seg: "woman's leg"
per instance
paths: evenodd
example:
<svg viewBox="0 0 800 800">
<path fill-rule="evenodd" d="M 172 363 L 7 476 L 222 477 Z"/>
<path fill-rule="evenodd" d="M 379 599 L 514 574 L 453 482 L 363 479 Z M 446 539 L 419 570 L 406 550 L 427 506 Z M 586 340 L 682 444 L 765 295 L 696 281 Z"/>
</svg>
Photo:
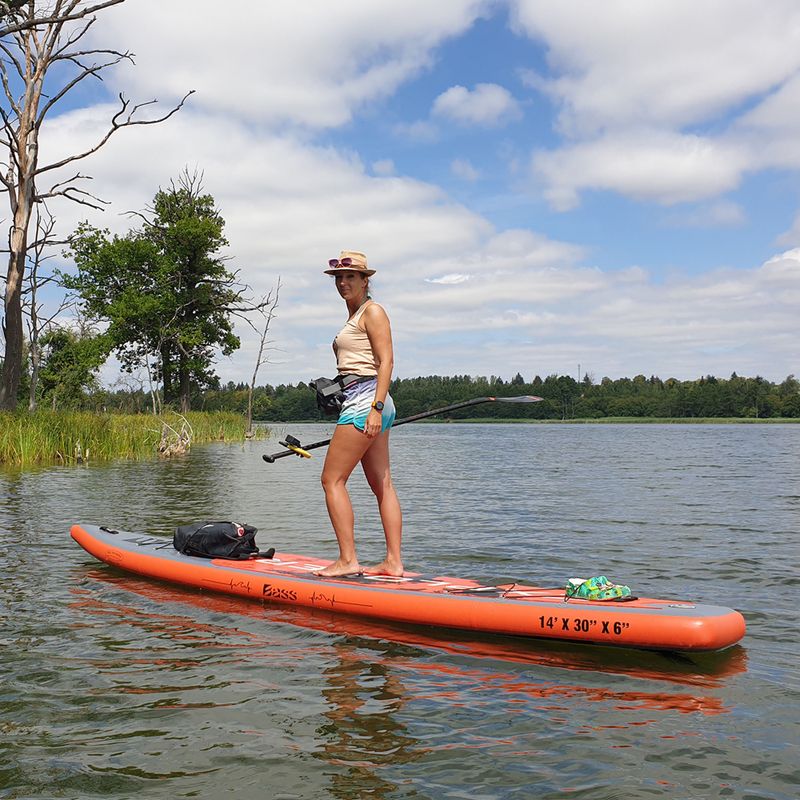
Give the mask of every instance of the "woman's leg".
<svg viewBox="0 0 800 800">
<path fill-rule="evenodd" d="M 328 449 L 321 477 L 328 511 L 339 545 L 339 558 L 333 563 L 315 573 L 324 576 L 339 576 L 357 573 L 361 571 L 356 552 L 354 537 L 354 515 L 346 484 L 351 473 L 373 441 L 362 432 L 351 425 L 337 425 Z"/>
<path fill-rule="evenodd" d="M 377 437 L 361 459 L 362 467 L 369 484 L 377 500 L 386 540 L 387 554 L 385 560 L 380 564 L 365 571 L 371 574 L 385 574 L 397 576 L 403 576 L 403 566 L 401 552 L 402 526 L 402 514 L 399 502 L 391 477 L 389 458 L 389 430 L 387 429 Z"/>
</svg>

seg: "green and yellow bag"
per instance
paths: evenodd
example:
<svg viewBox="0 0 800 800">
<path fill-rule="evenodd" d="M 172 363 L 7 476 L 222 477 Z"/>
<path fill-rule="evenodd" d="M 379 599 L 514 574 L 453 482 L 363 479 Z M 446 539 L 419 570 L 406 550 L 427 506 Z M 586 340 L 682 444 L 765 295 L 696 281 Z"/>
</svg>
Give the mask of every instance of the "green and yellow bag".
<svg viewBox="0 0 800 800">
<path fill-rule="evenodd" d="M 612 583 L 606 576 L 600 575 L 589 579 L 577 578 L 570 578 L 567 582 L 565 589 L 565 601 L 574 598 L 603 601 L 608 600 L 617 600 L 631 596 L 631 589 L 627 586 Z"/>
</svg>

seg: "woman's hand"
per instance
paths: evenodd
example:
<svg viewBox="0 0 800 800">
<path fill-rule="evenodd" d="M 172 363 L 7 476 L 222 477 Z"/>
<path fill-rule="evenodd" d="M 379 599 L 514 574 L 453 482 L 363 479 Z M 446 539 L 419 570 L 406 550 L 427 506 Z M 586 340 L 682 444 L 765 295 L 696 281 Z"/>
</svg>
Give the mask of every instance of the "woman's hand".
<svg viewBox="0 0 800 800">
<path fill-rule="evenodd" d="M 382 416 L 380 412 L 373 408 L 368 415 L 365 424 L 364 432 L 369 438 L 373 438 L 382 432 Z"/>
</svg>

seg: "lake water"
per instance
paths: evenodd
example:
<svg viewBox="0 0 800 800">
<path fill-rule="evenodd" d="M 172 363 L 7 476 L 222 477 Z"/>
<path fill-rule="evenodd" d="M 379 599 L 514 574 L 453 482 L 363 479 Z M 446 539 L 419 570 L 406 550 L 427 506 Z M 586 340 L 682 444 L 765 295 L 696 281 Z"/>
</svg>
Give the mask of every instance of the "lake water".
<svg viewBox="0 0 800 800">
<path fill-rule="evenodd" d="M 685 657 L 451 633 L 444 642 L 426 628 L 392 627 L 180 589 L 126 575 L 93 560 L 67 536 L 74 520 L 171 535 L 174 525 L 205 519 L 235 519 L 257 525 L 260 546 L 332 557 L 336 553 L 318 481 L 323 457 L 262 462 L 288 431 L 306 442 L 325 438 L 332 428 L 322 425 L 274 426 L 273 441 L 199 447 L 184 459 L 0 472 L 0 531 L 4 540 L 0 602 L 0 797 L 5 798 L 327 798 L 578 798 L 582 800 L 748 798 L 795 800 L 800 792 L 798 642 L 800 495 L 800 425 L 420 425 L 405 426 L 392 433 L 394 474 L 405 515 L 405 557 L 408 570 L 555 586 L 574 576 L 606 575 L 636 592 L 738 607 L 748 620 L 743 644 L 719 654 Z M 382 558 L 382 532 L 370 493 L 360 473 L 352 478 L 360 558 L 366 564 Z"/>
</svg>

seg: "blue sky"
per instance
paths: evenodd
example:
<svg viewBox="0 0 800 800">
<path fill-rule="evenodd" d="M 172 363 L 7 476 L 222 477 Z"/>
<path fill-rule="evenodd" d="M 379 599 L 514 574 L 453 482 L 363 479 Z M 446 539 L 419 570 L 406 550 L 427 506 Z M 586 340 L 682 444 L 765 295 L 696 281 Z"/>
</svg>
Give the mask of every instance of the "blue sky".
<svg viewBox="0 0 800 800">
<path fill-rule="evenodd" d="M 434 5 L 420 0 L 328 3 L 315 0 L 293 7 L 230 0 L 223 18 L 211 2 L 131 0 L 103 14 L 92 34 L 97 45 L 133 50 L 137 64 L 116 69 L 104 86 L 73 98 L 46 130 L 48 153 L 65 152 L 103 131 L 119 89 L 137 100 L 173 102 L 189 89 L 197 90 L 184 109 L 165 125 L 123 131 L 82 167 L 111 208 L 91 221 L 122 233 L 131 222 L 122 212 L 141 208 L 185 166 L 200 169 L 227 222 L 231 262 L 258 295 L 282 284 L 270 362 L 259 374 L 259 382 L 295 382 L 333 371 L 329 345 L 345 310 L 321 269 L 341 248 L 364 250 L 378 271 L 374 289 L 393 320 L 398 376 L 576 374 L 578 364 L 595 379 L 643 374 L 688 379 L 703 375 L 760 374 L 775 381 L 798 372 L 800 287 L 800 115 L 800 7 L 792 0 L 770 0 L 768 15 L 755 0 L 649 1 L 446 0 Z M 248 380 L 257 342 L 245 326 L 241 351 L 218 364 L 223 380 Z M 67 229 L 86 214 L 85 209 L 57 208 L 59 223 Z"/>
</svg>

